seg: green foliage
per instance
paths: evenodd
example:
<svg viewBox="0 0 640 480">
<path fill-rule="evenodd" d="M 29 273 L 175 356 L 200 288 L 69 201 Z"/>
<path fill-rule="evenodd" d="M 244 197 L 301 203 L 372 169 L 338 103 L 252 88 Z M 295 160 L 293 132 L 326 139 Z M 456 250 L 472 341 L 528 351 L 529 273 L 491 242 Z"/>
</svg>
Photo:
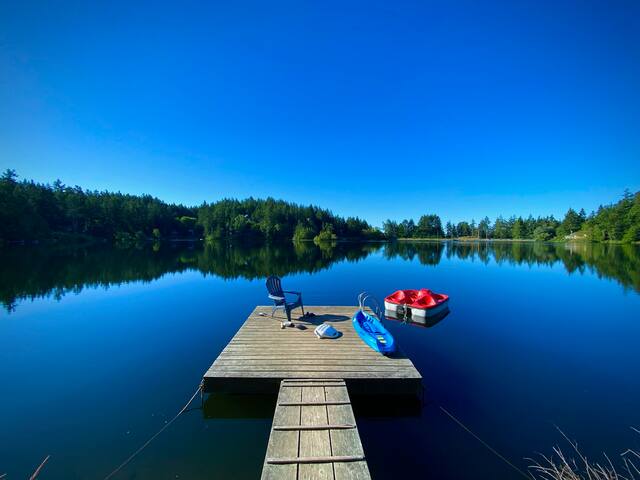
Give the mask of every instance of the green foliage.
<svg viewBox="0 0 640 480">
<path fill-rule="evenodd" d="M 294 242 L 299 242 L 308 240 L 312 240 L 314 237 L 314 233 L 311 227 L 299 222 L 295 228 L 293 238 Z"/>
<path fill-rule="evenodd" d="M 378 239 L 383 235 L 364 220 L 355 217 L 344 218 L 333 215 L 330 211 L 313 206 L 303 206 L 270 198 L 263 200 L 250 198 L 242 201 L 228 199 L 196 208 L 169 204 L 147 195 L 138 196 L 107 192 L 86 191 L 79 187 L 68 187 L 57 180 L 52 186 L 25 181 L 18 182 L 15 171 L 7 170 L 0 178 L 0 239 L 4 241 L 25 241 L 54 238 L 63 235 L 79 235 L 112 240 L 121 245 L 138 243 L 150 238 L 199 237 L 204 233 L 208 239 L 261 240 L 312 239 L 322 232 L 323 225 L 330 225 L 334 236 L 339 238 Z"/>
<path fill-rule="evenodd" d="M 530 215 L 526 218 L 512 216 L 509 220 L 500 216 L 492 223 L 487 216 L 476 225 L 475 221 L 462 221 L 456 224 L 448 221 L 443 232 L 441 220 L 437 215 L 423 215 L 416 226 L 412 220 L 404 220 L 400 223 L 389 219 L 383 223 L 383 233 L 388 239 L 401 238 L 453 238 L 470 237 L 482 239 L 524 239 L 542 241 L 573 239 L 587 239 L 595 241 L 605 241 L 610 240 L 626 242 L 640 242 L 640 192 L 632 194 L 627 190 L 620 201 L 615 204 L 599 208 L 598 212 L 591 214 L 588 218 L 583 208 L 578 212 L 570 208 L 560 223 L 552 216 L 535 218 Z"/>
<path fill-rule="evenodd" d="M 467 237 L 472 235 L 472 232 L 471 227 L 469 223 L 465 221 L 462 221 L 457 224 L 456 228 L 456 232 L 457 236 L 462 237 Z"/>
<path fill-rule="evenodd" d="M 330 243 L 338 239 L 337 235 L 334 232 L 332 224 L 324 224 L 321 230 L 318 235 L 314 239 L 315 244 Z"/>
<path fill-rule="evenodd" d="M 511 237 L 514 239 L 522 239 L 526 238 L 525 224 L 522 218 L 518 217 L 513 223 L 511 230 Z"/>
<path fill-rule="evenodd" d="M 119 243 L 131 241 L 129 237 L 137 237 L 139 242 L 153 235 L 156 228 L 161 237 L 182 236 L 189 235 L 189 229 L 177 218 L 184 217 L 195 217 L 196 213 L 195 209 L 165 203 L 148 195 L 137 196 L 118 193 L 91 191 L 86 191 L 79 187 L 68 187 L 57 181 L 52 185 L 36 183 L 32 181 L 18 181 L 14 171 L 8 169 L 0 178 L 0 238 L 9 241 L 25 241 L 56 238 L 67 238 L 71 236 L 101 238 L 115 241 Z"/>
<path fill-rule="evenodd" d="M 552 239 L 555 235 L 555 231 L 552 227 L 548 226 L 540 225 L 534 229 L 533 234 L 533 239 L 539 241 L 547 241 Z"/>
<path fill-rule="evenodd" d="M 15 170 L 13 169 L 6 169 L 3 173 L 1 178 L 0 179 L 2 182 L 11 183 L 15 183 L 17 178 L 17 174 Z"/>
<path fill-rule="evenodd" d="M 385 237 L 390 239 L 401 238 L 443 238 L 445 234 L 440 217 L 434 214 L 421 215 L 417 224 L 411 219 L 406 219 L 399 223 L 392 220 L 388 220 L 383 223 L 383 232 Z"/>
<path fill-rule="evenodd" d="M 418 222 L 414 235 L 419 238 L 442 238 L 444 234 L 440 217 L 434 214 L 430 214 L 421 216 Z"/>
<path fill-rule="evenodd" d="M 180 223 L 182 226 L 183 230 L 188 231 L 193 231 L 196 229 L 197 223 L 197 218 L 195 217 L 186 216 L 182 216 L 177 219 Z"/>
<path fill-rule="evenodd" d="M 208 205 L 203 205 L 198 211 L 198 224 L 201 225 L 207 238 L 212 239 L 229 238 L 241 240 L 263 240 L 272 241 L 293 239 L 297 241 L 312 239 L 321 234 L 324 226 L 329 225 L 335 238 L 346 238 L 361 239 L 370 238 L 375 230 L 367 222 L 356 217 L 343 218 L 335 215 L 329 211 L 315 206 L 304 206 L 271 198 L 263 199 L 250 198 L 243 200 L 227 199 Z M 328 233 L 323 233 L 322 238 L 326 237 Z"/>
<path fill-rule="evenodd" d="M 152 238 L 200 238 L 248 241 L 308 240 L 315 239 L 324 242 L 338 238 L 368 240 L 404 238 L 441 238 L 470 237 L 482 239 L 531 239 L 545 241 L 555 239 L 584 238 L 596 241 L 640 242 L 640 192 L 632 194 L 627 190 L 619 202 L 599 209 L 587 218 L 585 212 L 569 209 L 561 222 L 552 217 L 512 217 L 506 220 L 500 215 L 492 225 L 487 216 L 478 223 L 462 221 L 456 225 L 448 221 L 444 230 L 437 214 L 423 214 L 416 224 L 413 219 L 384 221 L 382 232 L 358 217 L 343 218 L 317 206 L 305 206 L 271 198 L 238 200 L 226 199 L 197 207 L 168 204 L 148 195 L 134 195 L 84 190 L 80 187 L 68 187 L 58 180 L 51 185 L 19 180 L 15 171 L 8 169 L 0 177 L 0 245 L 12 242 L 46 239 L 95 238 L 111 240 L 121 245 L 136 244 Z"/>
<path fill-rule="evenodd" d="M 638 225 L 633 225 L 629 227 L 625 233 L 622 238 L 622 241 L 627 243 L 640 241 L 640 224 L 636 224 Z"/>
<path fill-rule="evenodd" d="M 640 241 L 638 234 L 640 230 L 640 192 L 633 194 L 626 190 L 621 200 L 614 204 L 604 207 L 600 207 L 597 212 L 593 214 L 583 223 L 582 230 L 589 239 L 596 241 L 603 241 L 608 240 L 628 242 L 633 242 Z"/>
<path fill-rule="evenodd" d="M 579 231 L 586 219 L 586 215 L 583 208 L 578 213 L 570 207 L 563 220 L 560 224 L 557 230 L 556 234 L 559 239 L 563 239 L 567 236 Z"/>
<path fill-rule="evenodd" d="M 383 232 L 378 228 L 373 227 L 369 227 L 369 228 L 362 230 L 362 234 L 365 239 L 373 241 L 377 241 L 384 240 L 385 236 Z"/>
<path fill-rule="evenodd" d="M 486 217 L 480 221 L 478 227 L 479 238 L 483 238 L 485 239 L 489 238 L 491 231 L 491 223 L 489 218 L 487 217 Z"/>
<path fill-rule="evenodd" d="M 445 234 L 447 238 L 452 238 L 457 235 L 456 234 L 455 232 L 455 228 L 453 225 L 450 221 L 447 221 L 445 228 Z"/>
<path fill-rule="evenodd" d="M 386 220 L 383 224 L 383 232 L 386 237 L 390 239 L 394 239 L 398 237 L 399 230 L 399 226 L 397 222 L 390 220 Z"/>
<path fill-rule="evenodd" d="M 539 217 L 535 219 L 531 216 L 525 219 L 521 217 L 517 217 L 513 216 L 507 220 L 500 216 L 492 223 L 488 217 L 485 217 L 476 224 L 473 219 L 470 223 L 466 221 L 461 221 L 456 225 L 449 221 L 446 224 L 444 234 L 445 238 L 453 238 L 470 237 L 480 239 L 523 239 L 550 240 L 556 237 L 556 230 L 559 224 L 552 216 L 548 217 Z"/>
<path fill-rule="evenodd" d="M 399 225 L 399 236 L 403 238 L 411 238 L 415 237 L 416 233 L 415 223 L 412 218 L 407 220 L 403 220 Z"/>
<path fill-rule="evenodd" d="M 511 227 L 510 222 L 505 221 L 501 215 L 496 220 L 494 224 L 493 234 L 493 238 L 502 239 L 508 239 L 512 237 Z"/>
</svg>

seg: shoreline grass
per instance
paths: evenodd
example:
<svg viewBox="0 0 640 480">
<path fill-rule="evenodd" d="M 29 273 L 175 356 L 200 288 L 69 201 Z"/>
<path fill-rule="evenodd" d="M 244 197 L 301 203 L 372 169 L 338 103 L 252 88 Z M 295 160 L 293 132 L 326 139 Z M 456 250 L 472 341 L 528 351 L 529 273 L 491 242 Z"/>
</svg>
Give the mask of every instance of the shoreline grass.
<svg viewBox="0 0 640 480">
<path fill-rule="evenodd" d="M 528 458 L 531 462 L 529 469 L 533 479 L 538 480 L 633 480 L 640 479 L 640 450 L 628 449 L 620 454 L 620 459 L 614 463 L 607 454 L 603 452 L 604 462 L 602 463 L 588 459 L 579 449 L 577 442 L 571 440 L 559 429 L 560 433 L 569 444 L 575 458 L 564 453 L 560 446 L 553 447 L 553 454 L 549 456 L 541 454 L 539 460 Z M 640 433 L 638 429 L 631 427 L 635 432 Z"/>
</svg>

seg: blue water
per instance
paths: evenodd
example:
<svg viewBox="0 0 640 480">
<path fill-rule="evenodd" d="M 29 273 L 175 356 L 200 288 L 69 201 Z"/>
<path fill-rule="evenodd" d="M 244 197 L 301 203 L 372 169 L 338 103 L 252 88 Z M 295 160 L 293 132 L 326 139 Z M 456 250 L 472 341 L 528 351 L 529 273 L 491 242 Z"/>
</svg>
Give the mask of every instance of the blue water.
<svg viewBox="0 0 640 480">
<path fill-rule="evenodd" d="M 355 412 L 373 478 L 394 478 L 408 474 L 433 478 L 519 478 L 519 474 L 441 412 L 444 408 L 523 471 L 538 452 L 549 454 L 556 443 L 568 448 L 556 427 L 578 442 L 585 453 L 599 459 L 603 450 L 615 459 L 624 450 L 640 446 L 640 436 L 629 428 L 640 426 L 640 348 L 640 289 L 637 247 L 578 247 L 521 245 L 475 246 L 424 244 L 412 247 L 364 246 L 260 248 L 181 249 L 164 246 L 136 251 L 43 252 L 24 249 L 1 254 L 0 369 L 0 472 L 10 479 L 27 477 L 47 454 L 52 455 L 39 479 L 103 478 L 177 412 L 196 389 L 202 375 L 256 305 L 267 303 L 263 277 L 272 272 L 283 275 L 285 287 L 302 291 L 306 305 L 355 305 L 358 292 L 366 290 L 381 298 L 399 288 L 428 288 L 451 295 L 451 314 L 430 329 L 386 320 L 385 324 L 424 377 L 424 407 L 387 405 L 385 399 L 371 398 Z M 129 479 L 258 478 L 270 429 L 273 397 L 231 398 L 212 395 L 201 410 L 199 400 L 115 478 Z"/>
</svg>

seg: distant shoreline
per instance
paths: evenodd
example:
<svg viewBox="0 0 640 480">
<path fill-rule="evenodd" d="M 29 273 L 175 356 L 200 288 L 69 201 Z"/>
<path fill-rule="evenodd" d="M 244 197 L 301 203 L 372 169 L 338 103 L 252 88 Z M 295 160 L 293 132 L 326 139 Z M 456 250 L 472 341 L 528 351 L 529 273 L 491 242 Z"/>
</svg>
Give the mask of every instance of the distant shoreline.
<svg viewBox="0 0 640 480">
<path fill-rule="evenodd" d="M 388 242 L 396 241 L 403 242 L 448 242 L 453 241 L 463 243 L 474 243 L 478 242 L 487 243 L 555 243 L 561 244 L 574 243 L 615 244 L 627 244 L 640 245 L 640 241 L 634 242 L 628 242 L 612 240 L 597 241 L 584 238 L 574 239 L 556 239 L 546 240 L 524 239 L 500 239 L 464 237 L 459 237 L 457 238 L 399 238 L 392 240 L 385 240 Z"/>
<path fill-rule="evenodd" d="M 439 214 L 423 214 L 419 219 L 387 220 L 380 227 L 375 227 L 359 217 L 342 217 L 325 208 L 270 198 L 224 199 L 191 207 L 168 203 L 148 195 L 128 195 L 117 192 L 84 190 L 80 187 L 68 187 L 58 180 L 52 184 L 42 184 L 24 179 L 19 181 L 15 170 L 7 169 L 0 177 L 0 202 L 3 206 L 0 216 L 0 245 L 27 242 L 59 242 L 80 243 L 113 242 L 120 246 L 187 238 L 236 242 L 279 242 L 312 240 L 321 243 L 340 241 L 396 241 L 521 242 L 540 241 L 544 242 L 605 241 L 628 243 L 640 243 L 640 192 L 633 194 L 627 190 L 619 202 L 600 208 L 588 216 L 582 208 L 578 213 L 570 207 L 562 221 L 551 216 L 498 218 L 492 223 L 487 216 L 478 223 L 462 221 L 454 225 L 449 221 L 443 226 Z"/>
<path fill-rule="evenodd" d="M 51 247 L 60 246 L 81 248 L 99 245 L 106 245 L 118 248 L 134 248 L 149 244 L 212 243 L 225 243 L 251 245 L 297 243 L 293 240 L 267 241 L 258 242 L 230 241 L 223 239 L 213 241 L 202 238 L 155 238 L 147 237 L 137 242 L 120 243 L 99 237 L 67 235 L 62 237 L 36 240 L 28 240 L 0 241 L 0 249 L 13 247 L 30 246 L 38 246 Z M 627 242 L 611 240 L 597 241 L 582 238 L 576 239 L 559 239 L 545 240 L 523 239 L 500 239 L 464 237 L 456 238 L 401 238 L 376 240 L 372 239 L 340 238 L 329 241 L 316 243 L 312 240 L 299 240 L 299 242 L 314 244 L 318 246 L 340 243 L 348 243 L 361 244 L 365 243 L 378 244 L 388 244 L 396 242 L 405 243 L 443 243 L 452 242 L 469 244 L 476 243 L 529 243 L 562 244 L 583 244 L 640 245 L 640 241 L 634 242 Z"/>
<path fill-rule="evenodd" d="M 542 240 L 526 239 L 497 239 L 485 238 L 463 237 L 456 237 L 452 238 L 398 238 L 394 240 L 396 241 L 409 242 L 413 241 L 424 242 L 428 241 L 445 242 L 451 241 L 466 242 L 470 243 L 473 242 L 534 242 Z M 542 241 L 545 242 L 566 242 L 566 240 L 551 240 L 549 241 Z M 393 239 L 388 241 L 394 241 Z"/>
</svg>

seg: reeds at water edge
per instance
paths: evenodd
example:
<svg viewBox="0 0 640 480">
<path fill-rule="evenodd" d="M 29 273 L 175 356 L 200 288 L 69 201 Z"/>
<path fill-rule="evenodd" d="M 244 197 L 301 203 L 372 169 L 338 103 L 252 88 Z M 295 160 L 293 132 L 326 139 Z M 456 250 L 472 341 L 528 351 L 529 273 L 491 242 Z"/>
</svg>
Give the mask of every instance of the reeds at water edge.
<svg viewBox="0 0 640 480">
<path fill-rule="evenodd" d="M 558 429 L 562 435 L 571 447 L 575 458 L 564 453 L 559 446 L 553 448 L 552 456 L 540 455 L 540 459 L 529 459 L 532 463 L 529 467 L 532 477 L 537 480 L 640 480 L 640 450 L 628 449 L 620 455 L 620 459 L 614 464 L 606 453 L 602 453 L 606 461 L 602 463 L 591 461 L 580 451 L 576 442 L 569 439 L 562 431 Z M 640 434 L 640 430 L 630 427 L 636 432 Z"/>
</svg>

